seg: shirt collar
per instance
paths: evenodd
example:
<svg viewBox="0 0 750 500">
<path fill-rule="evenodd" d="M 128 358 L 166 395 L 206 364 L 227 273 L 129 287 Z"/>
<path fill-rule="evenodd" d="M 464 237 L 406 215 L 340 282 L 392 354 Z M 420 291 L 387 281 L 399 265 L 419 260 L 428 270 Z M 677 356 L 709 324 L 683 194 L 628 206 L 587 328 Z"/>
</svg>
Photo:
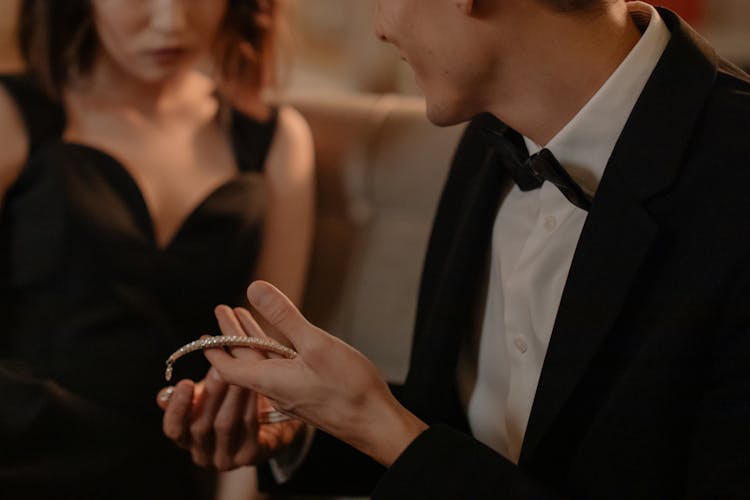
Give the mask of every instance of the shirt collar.
<svg viewBox="0 0 750 500">
<path fill-rule="evenodd" d="M 576 115 L 546 146 L 584 190 L 591 194 L 595 192 L 617 141 L 625 126 L 630 114 L 667 45 L 671 35 L 656 9 L 651 5 L 638 1 L 628 2 L 628 8 L 631 16 L 639 27 L 646 26 L 640 39 L 628 55 L 605 83 Z M 525 143 L 531 155 L 537 152 L 542 148 L 524 136 Z"/>
</svg>

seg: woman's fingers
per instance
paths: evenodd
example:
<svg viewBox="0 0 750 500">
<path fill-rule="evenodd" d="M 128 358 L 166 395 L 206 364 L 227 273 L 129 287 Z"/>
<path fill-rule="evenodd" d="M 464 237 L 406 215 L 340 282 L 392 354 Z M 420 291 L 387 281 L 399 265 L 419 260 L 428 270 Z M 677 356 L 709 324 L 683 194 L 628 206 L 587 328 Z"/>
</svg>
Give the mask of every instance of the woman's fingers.
<svg viewBox="0 0 750 500">
<path fill-rule="evenodd" d="M 165 435 L 179 446 L 184 448 L 189 447 L 189 424 L 193 400 L 194 384 L 191 380 L 183 380 L 176 385 L 166 405 L 165 412 L 163 418 L 163 431 Z"/>
<path fill-rule="evenodd" d="M 175 386 L 169 386 L 162 389 L 158 392 L 156 400 L 157 404 L 162 410 L 166 410 L 169 404 L 171 397 L 175 390 Z"/>
<path fill-rule="evenodd" d="M 248 465 L 252 460 L 257 458 L 259 449 L 258 436 L 259 425 L 257 416 L 258 408 L 258 398 L 257 394 L 253 392 L 249 392 L 242 413 L 242 424 L 240 436 L 240 444 L 236 451 L 234 459 L 237 464 L 242 465 Z"/>
<path fill-rule="evenodd" d="M 202 466 L 211 465 L 215 448 L 214 421 L 228 388 L 215 369 L 211 369 L 204 380 L 204 386 L 200 403 L 195 406 L 197 414 L 193 416 L 190 426 L 191 452 L 195 463 Z"/>
<path fill-rule="evenodd" d="M 213 465 L 221 471 L 229 470 L 237 466 L 234 461 L 234 456 L 238 448 L 243 424 L 242 418 L 250 392 L 237 386 L 230 386 L 216 415 L 214 421 L 215 445 L 213 460 Z"/>
</svg>

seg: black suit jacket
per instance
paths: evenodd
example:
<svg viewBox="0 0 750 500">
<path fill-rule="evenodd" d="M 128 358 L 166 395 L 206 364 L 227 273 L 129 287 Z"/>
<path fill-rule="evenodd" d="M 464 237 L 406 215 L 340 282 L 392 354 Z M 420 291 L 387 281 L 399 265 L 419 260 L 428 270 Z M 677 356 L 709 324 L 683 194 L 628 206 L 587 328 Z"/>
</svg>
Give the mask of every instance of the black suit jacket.
<svg viewBox="0 0 750 500">
<path fill-rule="evenodd" d="M 750 83 L 747 76 L 722 60 L 672 12 L 660 10 L 673 35 L 664 54 L 637 103 L 607 165 L 577 247 L 564 290 L 535 398 L 518 466 L 471 438 L 456 393 L 456 363 L 462 337 L 471 328 L 494 216 L 492 190 L 508 181 L 497 167 L 483 129 L 498 126 L 494 117 L 483 115 L 472 121 L 458 150 L 435 221 L 422 282 L 410 370 L 402 395 L 406 406 L 431 425 L 382 476 L 372 498 L 399 499 L 558 497 L 689 498 L 750 497 L 750 154 Z M 355 471 L 335 468 L 329 461 L 326 466 L 351 480 Z"/>
</svg>

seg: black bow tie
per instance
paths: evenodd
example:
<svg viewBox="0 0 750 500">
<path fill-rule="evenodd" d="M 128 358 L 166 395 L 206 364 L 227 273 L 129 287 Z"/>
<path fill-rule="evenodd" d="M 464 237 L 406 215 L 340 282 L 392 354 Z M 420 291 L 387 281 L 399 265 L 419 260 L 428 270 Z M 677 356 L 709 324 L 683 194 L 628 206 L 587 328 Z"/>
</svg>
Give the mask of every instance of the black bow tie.
<svg viewBox="0 0 750 500">
<path fill-rule="evenodd" d="M 549 150 L 545 148 L 533 155 L 529 156 L 522 136 L 517 132 L 506 126 L 505 130 L 499 131 L 487 129 L 499 158 L 499 163 L 506 168 L 516 184 L 523 191 L 528 191 L 540 188 L 545 180 L 555 185 L 570 202 L 583 210 L 588 211 L 591 205 L 591 198 L 570 176 Z"/>
</svg>

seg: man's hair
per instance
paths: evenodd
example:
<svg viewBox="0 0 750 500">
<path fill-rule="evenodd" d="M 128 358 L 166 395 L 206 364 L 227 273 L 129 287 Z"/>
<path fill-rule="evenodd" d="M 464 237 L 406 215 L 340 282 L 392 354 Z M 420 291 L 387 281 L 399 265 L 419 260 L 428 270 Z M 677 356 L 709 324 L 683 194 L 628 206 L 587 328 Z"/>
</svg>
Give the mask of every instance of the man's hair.
<svg viewBox="0 0 750 500">
<path fill-rule="evenodd" d="M 18 39 L 21 51 L 29 72 L 37 77 L 51 96 L 57 97 L 74 76 L 84 74 L 91 69 L 100 46 L 93 22 L 90 0 L 23 0 L 20 12 Z M 213 56 L 220 79 L 229 82 L 243 81 L 245 88 L 258 90 L 266 84 L 274 82 L 275 37 L 278 17 L 278 0 L 229 0 L 227 13 L 214 43 Z"/>
<path fill-rule="evenodd" d="M 595 11 L 602 7 L 606 4 L 611 2 L 613 0 L 539 0 L 543 3 L 551 7 L 552 9 L 563 12 L 588 11 Z"/>
</svg>

